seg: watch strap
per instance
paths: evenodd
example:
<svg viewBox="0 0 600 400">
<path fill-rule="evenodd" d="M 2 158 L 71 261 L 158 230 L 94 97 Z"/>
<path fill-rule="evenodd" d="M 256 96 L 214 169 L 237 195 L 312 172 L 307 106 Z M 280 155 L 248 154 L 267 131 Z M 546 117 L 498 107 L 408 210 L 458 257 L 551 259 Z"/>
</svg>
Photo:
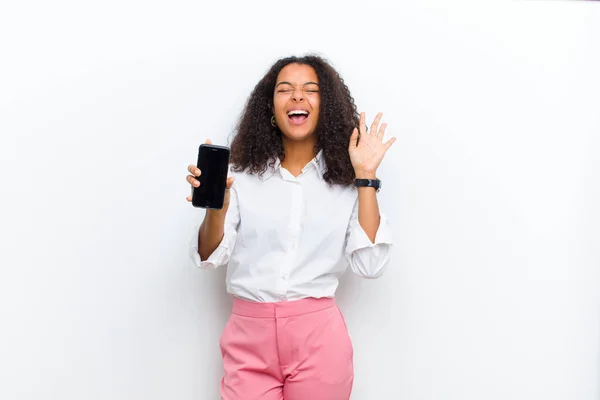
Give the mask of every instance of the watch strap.
<svg viewBox="0 0 600 400">
<path fill-rule="evenodd" d="M 376 189 L 378 192 L 381 188 L 381 181 L 378 179 L 355 179 L 354 184 L 355 187 L 372 187 Z"/>
</svg>

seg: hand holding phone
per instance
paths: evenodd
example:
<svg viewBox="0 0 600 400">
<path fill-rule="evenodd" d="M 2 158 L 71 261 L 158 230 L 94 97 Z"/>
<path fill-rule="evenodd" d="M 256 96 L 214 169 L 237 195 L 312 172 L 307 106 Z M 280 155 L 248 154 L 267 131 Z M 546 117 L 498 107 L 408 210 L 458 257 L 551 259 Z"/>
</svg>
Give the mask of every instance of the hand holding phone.
<svg viewBox="0 0 600 400">
<path fill-rule="evenodd" d="M 201 145 L 198 152 L 198 159 L 196 165 L 188 165 L 188 172 L 192 175 L 188 175 L 186 179 L 192 186 L 192 195 L 187 197 L 187 201 L 190 201 L 194 207 L 220 210 L 227 206 L 229 202 L 229 190 L 233 183 L 233 177 L 227 178 L 229 166 L 229 157 L 230 151 L 228 147 L 213 145 L 208 139 L 205 144 Z"/>
</svg>

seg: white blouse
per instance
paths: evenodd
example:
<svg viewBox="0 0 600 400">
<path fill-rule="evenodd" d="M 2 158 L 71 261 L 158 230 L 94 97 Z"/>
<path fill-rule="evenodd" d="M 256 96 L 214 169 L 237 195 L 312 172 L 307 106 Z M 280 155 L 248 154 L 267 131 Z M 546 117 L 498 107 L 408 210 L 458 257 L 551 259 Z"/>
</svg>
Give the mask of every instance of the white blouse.
<svg viewBox="0 0 600 400">
<path fill-rule="evenodd" d="M 358 222 L 358 193 L 355 187 L 329 186 L 322 177 L 326 167 L 321 152 L 295 177 L 280 165 L 279 160 L 260 177 L 243 172 L 229 172 L 236 178 L 231 189 L 230 203 L 225 219 L 224 236 L 220 244 L 207 260 L 201 260 L 198 251 L 198 230 L 200 223 L 196 225 L 190 246 L 190 256 L 200 268 L 212 269 L 227 265 L 226 287 L 228 292 L 239 298 L 260 302 L 292 301 L 308 297 L 334 297 L 337 286 L 348 265 L 358 275 L 365 278 L 376 278 L 382 275 L 389 263 L 392 244 L 391 232 L 388 221 L 382 212 L 379 227 L 373 244 Z"/>
</svg>

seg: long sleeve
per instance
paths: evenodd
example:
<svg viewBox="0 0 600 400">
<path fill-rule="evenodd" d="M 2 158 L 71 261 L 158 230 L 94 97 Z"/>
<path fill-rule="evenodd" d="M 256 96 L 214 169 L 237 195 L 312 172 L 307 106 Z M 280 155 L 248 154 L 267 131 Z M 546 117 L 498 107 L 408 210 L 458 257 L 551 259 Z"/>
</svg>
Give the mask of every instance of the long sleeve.
<svg viewBox="0 0 600 400">
<path fill-rule="evenodd" d="M 239 203 L 236 185 L 234 181 L 230 195 L 230 202 L 225 219 L 224 228 L 224 235 L 220 244 L 206 260 L 201 260 L 198 250 L 198 239 L 200 224 L 196 225 L 190 241 L 190 256 L 197 266 L 204 269 L 213 269 L 227 264 L 234 248 L 237 238 L 237 230 L 240 220 Z"/>
<path fill-rule="evenodd" d="M 384 214 L 380 212 L 380 223 L 376 235 L 374 244 L 372 243 L 366 233 L 362 228 L 358 220 L 358 200 L 354 207 L 347 231 L 346 254 L 353 272 L 364 278 L 377 278 L 381 276 L 389 264 L 392 246 L 392 235 L 388 220 Z"/>
</svg>

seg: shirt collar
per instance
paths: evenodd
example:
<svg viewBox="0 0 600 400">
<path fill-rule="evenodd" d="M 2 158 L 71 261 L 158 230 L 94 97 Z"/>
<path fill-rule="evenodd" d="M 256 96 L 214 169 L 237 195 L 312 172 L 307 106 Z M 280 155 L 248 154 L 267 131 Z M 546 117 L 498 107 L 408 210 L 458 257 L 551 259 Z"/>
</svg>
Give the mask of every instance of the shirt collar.
<svg viewBox="0 0 600 400">
<path fill-rule="evenodd" d="M 326 170 L 325 159 L 324 161 L 323 150 L 320 150 L 316 156 L 304 167 L 303 171 L 308 171 L 312 168 L 315 168 L 320 179 L 322 179 L 324 174 Z M 261 175 L 261 180 L 265 181 L 269 179 L 276 172 L 281 169 L 281 163 L 279 157 L 276 157 L 273 166 L 268 165 L 266 171 Z"/>
</svg>

